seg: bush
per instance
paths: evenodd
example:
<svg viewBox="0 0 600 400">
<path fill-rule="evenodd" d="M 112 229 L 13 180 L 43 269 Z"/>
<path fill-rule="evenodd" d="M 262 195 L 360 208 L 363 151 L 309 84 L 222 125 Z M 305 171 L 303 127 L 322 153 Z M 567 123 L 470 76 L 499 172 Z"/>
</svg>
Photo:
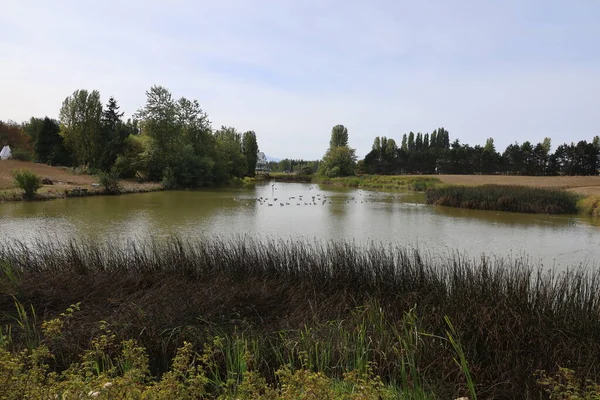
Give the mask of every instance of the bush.
<svg viewBox="0 0 600 400">
<path fill-rule="evenodd" d="M 32 156 L 30 152 L 26 150 L 17 148 L 17 149 L 12 150 L 11 155 L 11 159 L 15 160 L 24 161 L 30 161 L 32 160 Z"/>
<path fill-rule="evenodd" d="M 312 175 L 314 173 L 313 169 L 309 166 L 304 166 L 299 170 L 300 174 L 305 175 Z"/>
<path fill-rule="evenodd" d="M 41 178 L 29 170 L 25 169 L 20 170 L 13 170 L 11 174 L 14 180 L 15 185 L 20 189 L 24 191 L 23 197 L 27 200 L 32 200 L 34 197 L 37 191 L 42 185 Z"/>
<path fill-rule="evenodd" d="M 104 187 L 106 193 L 111 194 L 117 194 L 121 192 L 121 189 L 119 181 L 119 175 L 115 168 L 114 168 L 107 172 L 102 171 L 98 174 L 98 178 L 100 185 Z"/>
</svg>

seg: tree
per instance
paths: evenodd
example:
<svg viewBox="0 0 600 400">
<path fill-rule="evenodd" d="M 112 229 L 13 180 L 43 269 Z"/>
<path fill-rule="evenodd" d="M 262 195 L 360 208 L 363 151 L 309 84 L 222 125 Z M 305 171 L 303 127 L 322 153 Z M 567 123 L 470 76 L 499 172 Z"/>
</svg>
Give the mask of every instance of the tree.
<svg viewBox="0 0 600 400">
<path fill-rule="evenodd" d="M 25 129 L 32 138 L 34 142 L 35 161 L 53 165 L 61 165 L 66 166 L 71 165 L 72 158 L 64 144 L 64 140 L 60 133 L 60 124 L 55 120 L 45 117 L 44 119 L 32 117 L 29 122 L 25 125 Z"/>
<path fill-rule="evenodd" d="M 254 131 L 248 131 L 243 134 L 242 139 L 242 151 L 244 155 L 246 163 L 246 176 L 255 176 L 255 170 L 258 157 L 258 150 L 259 150 L 257 142 L 256 135 Z"/>
<path fill-rule="evenodd" d="M 417 133 L 415 141 L 415 149 L 417 152 L 421 152 L 423 149 L 423 137 L 421 132 Z"/>
<path fill-rule="evenodd" d="M 102 108 L 99 91 L 95 90 L 89 92 L 86 90 L 76 90 L 73 95 L 66 98 L 63 103 L 60 112 L 60 133 L 64 138 L 66 146 L 70 149 L 79 165 L 84 165 L 96 168 L 99 163 L 102 151 L 102 128 L 101 124 Z"/>
<path fill-rule="evenodd" d="M 355 172 L 356 160 L 355 150 L 348 147 L 348 130 L 342 125 L 335 125 L 331 131 L 330 145 L 323 159 L 323 161 L 319 166 L 319 174 L 329 177 L 345 176 L 354 175 Z"/>
<path fill-rule="evenodd" d="M 409 151 L 408 150 L 407 139 L 407 135 L 405 134 L 403 134 L 401 145 L 401 149 L 405 152 Z"/>
<path fill-rule="evenodd" d="M 119 154 L 123 154 L 125 150 L 125 141 L 128 136 L 133 133 L 133 128 L 122 121 L 123 112 L 119 112 L 119 107 L 116 100 L 111 96 L 106 106 L 106 108 L 102 113 L 101 121 L 102 125 L 102 150 L 101 157 L 98 167 L 104 171 L 109 171 L 115 163 Z"/>
<path fill-rule="evenodd" d="M 415 140 L 415 136 L 413 132 L 411 131 L 408 136 L 408 151 L 410 151 L 411 152 L 416 150 Z"/>
<path fill-rule="evenodd" d="M 242 178 L 245 174 L 247 170 L 246 159 L 242 151 L 242 142 L 241 135 L 235 128 L 222 126 L 215 134 L 218 155 L 217 160 L 217 164 L 219 168 L 219 173 L 223 180 L 229 177 L 237 177 Z"/>
<path fill-rule="evenodd" d="M 4 122 L 0 120 L 0 147 L 7 145 L 14 149 L 20 149 L 30 153 L 32 149 L 31 145 L 32 141 L 30 137 L 26 134 L 23 128 L 18 124 L 12 121 Z"/>
<path fill-rule="evenodd" d="M 496 151 L 494 143 L 494 139 L 490 137 L 490 138 L 487 139 L 484 147 L 483 150 L 491 154 L 495 153 Z"/>
<path fill-rule="evenodd" d="M 183 132 L 178 115 L 178 109 L 176 103 L 171 94 L 167 89 L 161 86 L 153 86 L 146 93 L 146 105 L 136 113 L 136 117 L 141 121 L 142 134 L 149 138 L 149 147 L 146 154 L 146 162 L 149 180 L 160 181 L 168 167 L 170 171 L 174 168 L 175 158 L 183 146 L 182 140 L 183 136 Z"/>
<path fill-rule="evenodd" d="M 335 125 L 332 129 L 331 133 L 330 144 L 330 148 L 348 146 L 348 132 L 347 128 L 342 125 Z"/>
<path fill-rule="evenodd" d="M 351 149 L 347 146 L 338 147 L 330 148 L 325 155 L 322 162 L 319 167 L 319 171 L 324 175 L 328 177 L 335 177 L 350 176 L 355 174 L 356 160 L 355 150 Z"/>
</svg>

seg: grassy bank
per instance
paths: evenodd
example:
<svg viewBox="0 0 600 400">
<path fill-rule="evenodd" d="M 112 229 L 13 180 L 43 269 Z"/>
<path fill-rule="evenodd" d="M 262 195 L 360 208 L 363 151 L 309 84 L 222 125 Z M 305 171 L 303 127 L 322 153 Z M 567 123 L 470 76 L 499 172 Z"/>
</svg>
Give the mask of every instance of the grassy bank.
<svg viewBox="0 0 600 400">
<path fill-rule="evenodd" d="M 273 172 L 268 174 L 268 179 L 274 180 L 277 182 L 288 182 L 305 183 L 309 183 L 313 181 L 314 175 L 306 175 L 291 173 L 293 174 L 279 173 L 275 173 Z"/>
<path fill-rule="evenodd" d="M 283 370 L 320 372 L 329 386 L 343 385 L 344 372 L 355 371 L 361 376 L 381 377 L 383 387 L 396 391 L 424 392 L 422 398 L 452 398 L 469 393 L 466 372 L 452 360 L 461 361 L 461 349 L 480 398 L 537 398 L 541 389 L 534 374 L 537 370 L 556 371 L 558 366 L 572 368 L 585 377 L 596 380 L 600 378 L 596 360 L 600 357 L 600 275 L 576 271 L 558 275 L 542 272 L 522 259 L 467 259 L 457 254 L 440 257 L 400 247 L 371 246 L 363 249 L 346 243 L 257 242 L 249 239 L 184 241 L 173 239 L 166 242 L 122 245 L 101 245 L 85 242 L 40 244 L 29 248 L 14 242 L 0 246 L 0 301 L 2 336 L 10 354 L 45 343 L 56 356 L 48 362 L 51 370 L 63 371 L 95 345 L 89 338 L 102 338 L 108 328 L 116 341 L 134 338 L 147 356 L 148 374 L 159 377 L 179 364 L 170 362 L 188 341 L 209 380 L 199 379 L 211 394 L 228 390 L 214 382 L 239 385 L 246 371 L 251 371 L 276 390 Z M 65 318 L 58 340 L 47 339 L 40 321 Z M 81 310 L 68 317 L 60 316 L 70 305 L 81 302 Z M 106 345 L 117 361 L 123 345 Z"/>
<path fill-rule="evenodd" d="M 412 175 L 362 175 L 349 177 L 333 178 L 316 177 L 312 180 L 319 183 L 350 187 L 354 187 L 373 190 L 410 190 L 423 191 L 436 186 L 442 182 L 436 177 Z"/>
<path fill-rule="evenodd" d="M 558 189 L 526 187 L 522 186 L 494 185 L 470 186 L 453 185 L 435 188 L 427 191 L 426 196 L 426 203 L 431 204 L 461 208 L 528 213 L 567 214 L 574 214 L 578 212 L 577 204 L 581 196 L 574 193 Z"/>
</svg>

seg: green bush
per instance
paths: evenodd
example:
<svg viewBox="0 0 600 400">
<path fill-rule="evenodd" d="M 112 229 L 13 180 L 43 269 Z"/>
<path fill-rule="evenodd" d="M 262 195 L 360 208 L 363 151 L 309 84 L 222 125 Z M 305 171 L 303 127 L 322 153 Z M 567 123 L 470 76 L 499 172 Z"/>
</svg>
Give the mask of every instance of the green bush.
<svg viewBox="0 0 600 400">
<path fill-rule="evenodd" d="M 113 194 L 117 194 L 121 192 L 121 189 L 119 181 L 119 175 L 116 169 L 114 168 L 107 172 L 102 171 L 97 174 L 100 185 L 104 187 L 106 193 Z"/>
<path fill-rule="evenodd" d="M 13 170 L 11 174 L 14 180 L 15 185 L 20 189 L 24 191 L 23 197 L 27 200 L 32 200 L 34 197 L 37 191 L 42 185 L 41 178 L 35 174 L 31 171 L 26 169 L 20 170 Z"/>
<path fill-rule="evenodd" d="M 11 159 L 15 160 L 24 161 L 30 161 L 32 160 L 32 156 L 30 152 L 26 150 L 17 148 L 12 150 L 11 155 Z"/>
</svg>

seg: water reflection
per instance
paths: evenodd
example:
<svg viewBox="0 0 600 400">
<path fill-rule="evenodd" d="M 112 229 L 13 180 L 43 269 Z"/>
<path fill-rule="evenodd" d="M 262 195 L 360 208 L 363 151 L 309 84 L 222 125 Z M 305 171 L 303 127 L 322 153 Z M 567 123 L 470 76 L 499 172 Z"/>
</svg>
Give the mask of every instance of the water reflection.
<svg viewBox="0 0 600 400">
<path fill-rule="evenodd" d="M 527 215 L 425 206 L 423 193 L 382 193 L 307 184 L 268 184 L 249 189 L 234 189 L 158 192 L 124 196 L 76 198 L 34 203 L 0 203 L 0 240 L 16 239 L 28 242 L 42 235 L 43 240 L 60 240 L 70 238 L 90 238 L 94 240 L 124 241 L 137 238 L 162 237 L 174 234 L 189 237 L 217 235 L 223 237 L 244 235 L 301 239 L 343 239 L 365 244 L 371 241 L 417 246 L 438 253 L 458 250 L 474 256 L 484 253 L 491 255 L 529 255 L 532 260 L 548 265 L 558 264 L 562 267 L 584 263 L 593 264 L 600 258 L 600 238 L 597 219 L 568 216 Z"/>
</svg>

